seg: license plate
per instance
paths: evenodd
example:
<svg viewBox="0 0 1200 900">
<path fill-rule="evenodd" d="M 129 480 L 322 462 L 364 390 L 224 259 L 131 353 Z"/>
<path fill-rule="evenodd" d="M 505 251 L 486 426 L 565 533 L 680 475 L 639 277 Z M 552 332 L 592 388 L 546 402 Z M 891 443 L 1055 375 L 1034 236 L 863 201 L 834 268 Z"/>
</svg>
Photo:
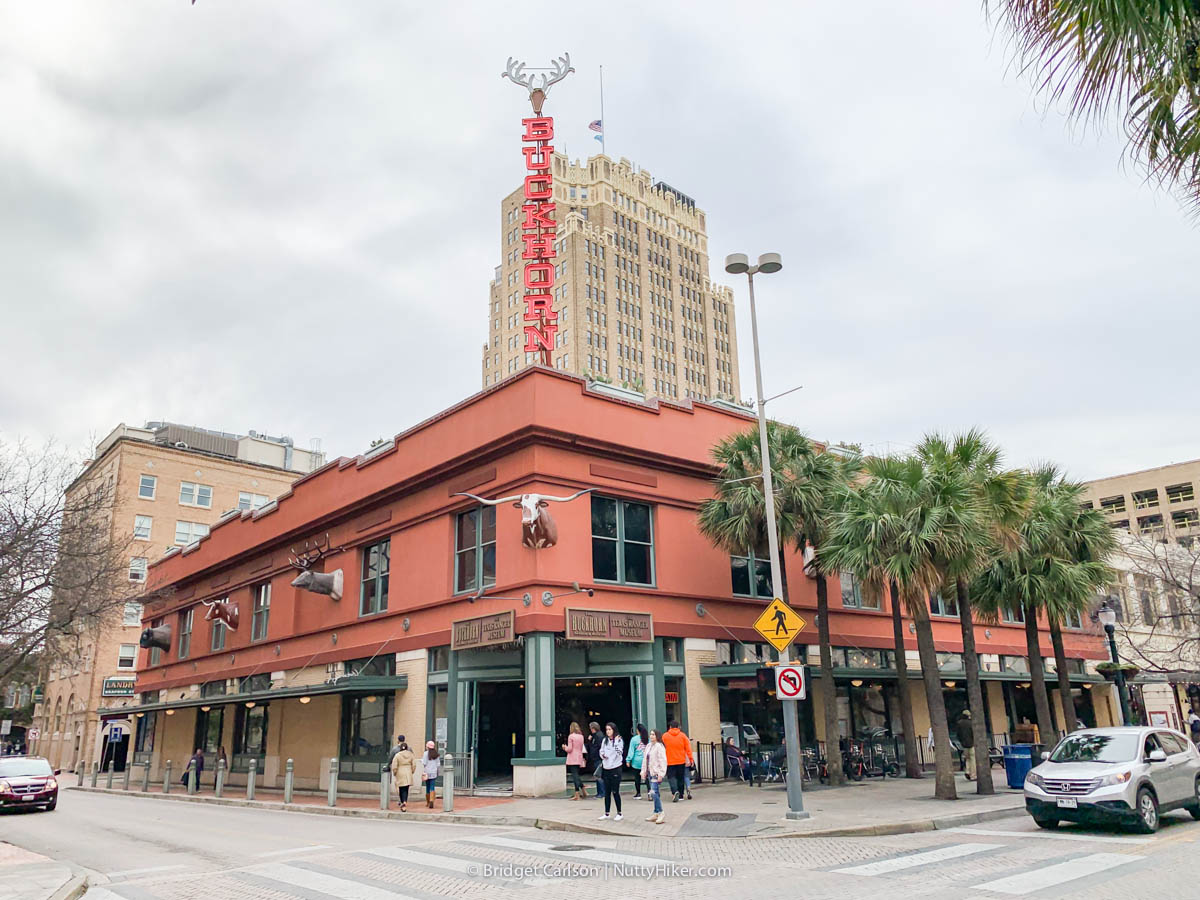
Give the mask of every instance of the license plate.
<svg viewBox="0 0 1200 900">
<path fill-rule="evenodd" d="M 1060 808 L 1064 808 L 1073 809 L 1077 808 L 1077 798 L 1072 798 L 1063 797 L 1057 799 L 1057 806 Z"/>
<path fill-rule="evenodd" d="M 33 795 L 23 797 L 23 801 L 30 802 L 34 801 L 39 798 Z"/>
</svg>

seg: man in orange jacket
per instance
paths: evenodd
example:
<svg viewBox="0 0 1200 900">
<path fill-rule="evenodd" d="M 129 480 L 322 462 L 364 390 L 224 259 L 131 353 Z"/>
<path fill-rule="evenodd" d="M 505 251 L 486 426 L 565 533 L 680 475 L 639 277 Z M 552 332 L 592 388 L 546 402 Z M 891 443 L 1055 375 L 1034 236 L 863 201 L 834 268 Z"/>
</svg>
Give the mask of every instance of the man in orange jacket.
<svg viewBox="0 0 1200 900">
<path fill-rule="evenodd" d="M 669 729 L 661 736 L 666 754 L 668 768 L 667 772 L 673 795 L 673 802 L 677 802 L 684 796 L 685 790 L 684 778 L 685 768 L 693 766 L 693 758 L 690 739 L 680 728 L 678 720 L 671 722 Z"/>
</svg>

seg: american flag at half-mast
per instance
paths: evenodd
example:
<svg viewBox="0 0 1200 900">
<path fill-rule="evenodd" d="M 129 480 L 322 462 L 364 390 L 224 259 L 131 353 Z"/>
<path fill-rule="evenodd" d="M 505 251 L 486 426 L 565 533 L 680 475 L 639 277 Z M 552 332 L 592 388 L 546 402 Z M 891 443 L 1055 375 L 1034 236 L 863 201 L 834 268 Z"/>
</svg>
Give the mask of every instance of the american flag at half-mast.
<svg viewBox="0 0 1200 900">
<path fill-rule="evenodd" d="M 589 129 L 597 133 L 593 138 L 603 143 L 603 126 L 601 118 L 593 121 L 588 125 Z"/>
</svg>

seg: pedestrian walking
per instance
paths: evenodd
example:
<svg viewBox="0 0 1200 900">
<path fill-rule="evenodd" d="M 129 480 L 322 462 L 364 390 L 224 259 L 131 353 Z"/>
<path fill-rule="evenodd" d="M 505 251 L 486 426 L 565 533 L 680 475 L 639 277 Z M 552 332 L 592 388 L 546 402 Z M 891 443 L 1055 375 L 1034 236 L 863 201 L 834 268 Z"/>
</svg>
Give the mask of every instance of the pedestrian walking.
<svg viewBox="0 0 1200 900">
<path fill-rule="evenodd" d="M 624 742 L 614 723 L 610 722 L 605 725 L 605 736 L 600 747 L 600 755 L 604 788 L 605 812 L 599 818 L 603 820 L 609 818 L 611 804 L 615 803 L 616 810 L 615 821 L 623 820 L 620 793 L 621 774 L 624 763 Z"/>
<path fill-rule="evenodd" d="M 405 745 L 406 740 L 405 735 L 401 734 L 396 736 L 396 742 L 389 752 L 388 765 L 390 766 L 394 758 L 401 749 L 401 745 Z"/>
<path fill-rule="evenodd" d="M 190 766 L 194 763 L 196 783 L 199 787 L 204 767 L 204 756 L 202 748 L 196 748 L 194 753 L 189 762 L 189 766 L 185 766 L 181 780 L 181 782 L 185 787 L 188 783 L 188 771 Z"/>
<path fill-rule="evenodd" d="M 594 721 L 589 724 L 589 734 L 585 751 L 588 756 L 588 764 L 591 768 L 594 775 L 596 787 L 596 794 L 598 798 L 604 798 L 604 785 L 602 777 L 602 765 L 600 750 L 604 736 L 601 731 L 599 722 Z"/>
<path fill-rule="evenodd" d="M 956 725 L 956 736 L 963 749 L 963 754 L 965 774 L 968 781 L 974 780 L 976 776 L 976 765 L 973 724 L 971 717 L 970 710 L 964 710 Z"/>
<path fill-rule="evenodd" d="M 677 802 L 686 795 L 690 799 L 690 778 L 685 782 L 685 770 L 693 764 L 690 738 L 679 728 L 678 720 L 671 722 L 668 730 L 662 737 L 668 764 L 668 775 L 673 795 L 672 802 Z"/>
<path fill-rule="evenodd" d="M 572 780 L 574 790 L 571 799 L 578 800 L 586 798 L 586 791 L 581 776 L 581 769 L 584 764 L 585 751 L 585 743 L 580 726 L 577 722 L 571 722 L 567 741 L 561 747 L 566 753 L 566 763 L 567 771 Z"/>
<path fill-rule="evenodd" d="M 426 796 L 426 806 L 430 809 L 434 808 L 436 789 L 436 780 L 439 774 L 441 762 L 436 743 L 432 740 L 427 742 L 425 751 L 420 761 L 422 773 L 421 779 Z"/>
<path fill-rule="evenodd" d="M 398 745 L 393 753 L 389 764 L 394 782 L 397 788 L 401 811 L 406 812 L 409 793 L 417 768 L 417 761 L 414 754 L 404 740 L 404 735 L 399 735 L 398 740 Z"/>
<path fill-rule="evenodd" d="M 651 815 L 647 817 L 646 821 L 664 825 L 665 817 L 661 801 L 660 786 L 667 774 L 668 769 L 666 751 L 657 731 L 652 729 L 648 733 L 648 738 L 643 754 L 641 773 L 646 782 L 648 799 L 654 803 Z"/>
<path fill-rule="evenodd" d="M 635 789 L 634 799 L 642 799 L 642 780 L 641 773 L 643 758 L 644 748 L 648 741 L 646 726 L 639 723 L 636 727 L 636 733 L 631 738 L 627 754 L 626 761 L 633 770 L 633 774 Z"/>
</svg>

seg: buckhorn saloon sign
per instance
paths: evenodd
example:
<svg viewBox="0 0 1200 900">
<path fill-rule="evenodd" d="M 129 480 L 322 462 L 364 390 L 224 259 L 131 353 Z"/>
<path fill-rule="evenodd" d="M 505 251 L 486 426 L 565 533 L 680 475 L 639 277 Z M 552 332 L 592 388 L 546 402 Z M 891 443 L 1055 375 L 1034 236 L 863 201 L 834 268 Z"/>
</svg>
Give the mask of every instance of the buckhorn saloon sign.
<svg viewBox="0 0 1200 900">
<path fill-rule="evenodd" d="M 510 611 L 452 622 L 452 636 L 451 649 L 455 651 L 489 646 L 514 641 L 514 612 Z"/>
<path fill-rule="evenodd" d="M 567 608 L 566 613 L 566 638 L 572 640 L 637 642 L 642 643 L 652 642 L 654 638 L 652 617 L 650 613 Z"/>
<path fill-rule="evenodd" d="M 503 76 L 528 89 L 535 116 L 523 119 L 523 152 L 527 173 L 525 178 L 522 233 L 524 269 L 523 275 L 525 309 L 524 316 L 525 352 L 540 352 L 543 364 L 551 366 L 551 353 L 558 328 L 558 313 L 552 308 L 555 270 L 556 221 L 552 170 L 554 127 L 553 118 L 541 115 L 543 103 L 551 85 L 560 81 L 573 71 L 568 54 L 564 54 L 540 74 L 527 73 L 525 64 L 510 58 Z"/>
</svg>

